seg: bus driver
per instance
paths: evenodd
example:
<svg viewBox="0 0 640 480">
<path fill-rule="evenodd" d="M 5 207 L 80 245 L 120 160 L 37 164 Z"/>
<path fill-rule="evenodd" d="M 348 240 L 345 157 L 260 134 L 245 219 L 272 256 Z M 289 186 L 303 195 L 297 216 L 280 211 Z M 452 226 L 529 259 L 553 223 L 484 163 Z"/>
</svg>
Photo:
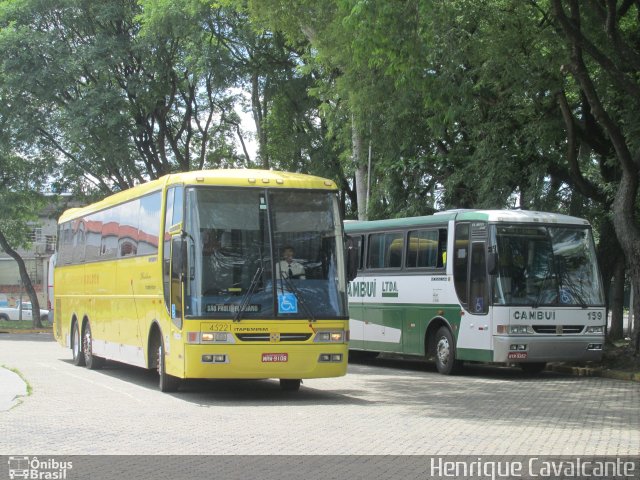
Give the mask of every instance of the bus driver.
<svg viewBox="0 0 640 480">
<path fill-rule="evenodd" d="M 283 260 L 279 261 L 276 272 L 277 278 L 302 279 L 306 279 L 304 267 L 299 263 L 294 260 L 294 249 L 290 246 L 285 246 L 282 251 Z"/>
</svg>

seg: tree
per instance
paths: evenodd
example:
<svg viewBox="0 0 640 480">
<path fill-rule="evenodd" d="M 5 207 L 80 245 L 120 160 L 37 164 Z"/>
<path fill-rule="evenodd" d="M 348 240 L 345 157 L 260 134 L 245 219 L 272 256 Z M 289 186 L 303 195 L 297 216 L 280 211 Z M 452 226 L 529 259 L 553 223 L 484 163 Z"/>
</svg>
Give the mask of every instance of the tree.
<svg viewBox="0 0 640 480">
<path fill-rule="evenodd" d="M 96 2 L 19 0 L 3 3 L 0 13 L 0 41 L 4 54 L 0 62 L 3 89 L 14 97 L 12 119 L 31 125 L 33 135 L 58 151 L 64 176 L 87 190 L 99 189 L 103 194 L 178 170 L 182 171 L 207 167 L 242 164 L 242 158 L 236 155 L 232 143 L 237 132 L 238 118 L 234 111 L 235 96 L 230 90 L 236 81 L 228 52 L 218 39 L 219 29 L 226 28 L 223 12 L 203 1 L 120 1 Z"/>
<path fill-rule="evenodd" d="M 590 2 L 587 9 L 576 0 L 551 0 L 550 7 L 558 27 L 558 33 L 565 40 L 567 48 L 564 69 L 568 81 L 575 81 L 584 97 L 585 105 L 613 148 L 609 161 L 614 161 L 620 172 L 620 179 L 609 186 L 613 192 L 612 220 L 618 240 L 625 253 L 630 273 L 634 295 L 633 309 L 635 321 L 633 332 L 635 354 L 640 353 L 640 231 L 638 190 L 640 178 L 640 143 L 638 134 L 640 127 L 637 114 L 640 103 L 640 50 L 638 41 L 640 4 L 629 1 Z"/>
<path fill-rule="evenodd" d="M 37 165 L 37 161 L 33 163 L 27 162 L 23 159 L 5 151 L 6 144 L 0 144 L 0 206 L 0 248 L 17 262 L 21 281 L 25 288 L 32 305 L 33 328 L 41 328 L 39 301 L 24 261 L 15 248 L 22 247 L 30 247 L 29 237 L 32 222 L 36 221 L 37 213 L 43 204 L 42 198 L 37 191 L 37 182 L 31 181 L 34 175 L 36 179 L 42 171 Z M 33 168 L 24 168 L 28 166 Z"/>
</svg>

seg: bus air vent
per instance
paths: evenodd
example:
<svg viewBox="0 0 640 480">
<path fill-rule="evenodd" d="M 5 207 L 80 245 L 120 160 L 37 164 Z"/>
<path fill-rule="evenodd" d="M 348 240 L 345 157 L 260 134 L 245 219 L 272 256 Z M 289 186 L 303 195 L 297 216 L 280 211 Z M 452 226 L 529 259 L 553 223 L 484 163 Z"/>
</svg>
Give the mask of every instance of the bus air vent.
<svg viewBox="0 0 640 480">
<path fill-rule="evenodd" d="M 532 327 L 535 332 L 539 334 L 550 334 L 555 335 L 559 334 L 558 327 L 557 325 L 533 325 Z M 577 334 L 581 333 L 584 329 L 584 325 L 562 325 L 561 330 L 562 334 Z"/>
<path fill-rule="evenodd" d="M 260 333 L 247 333 L 245 334 L 238 334 L 236 335 L 239 340 L 247 342 L 269 342 L 271 337 L 270 334 Z M 279 341 L 282 342 L 307 341 L 311 336 L 311 334 L 305 333 L 280 333 Z"/>
</svg>

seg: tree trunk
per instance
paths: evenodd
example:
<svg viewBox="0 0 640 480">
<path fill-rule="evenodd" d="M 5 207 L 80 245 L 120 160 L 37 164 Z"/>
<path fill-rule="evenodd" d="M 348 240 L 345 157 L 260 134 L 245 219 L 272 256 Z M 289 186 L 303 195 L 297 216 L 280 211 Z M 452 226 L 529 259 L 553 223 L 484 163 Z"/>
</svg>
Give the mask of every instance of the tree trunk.
<svg viewBox="0 0 640 480">
<path fill-rule="evenodd" d="M 252 110 L 258 143 L 258 154 L 261 164 L 261 168 L 269 170 L 270 164 L 267 152 L 267 141 L 266 132 L 264 128 L 264 118 L 265 120 L 263 102 L 261 101 L 259 76 L 255 71 L 252 75 L 251 100 Z"/>
<path fill-rule="evenodd" d="M 29 276 L 23 259 L 8 243 L 2 231 L 0 231 L 0 247 L 17 262 L 21 280 L 26 290 L 32 305 L 32 323 L 34 328 L 42 328 L 42 324 L 40 318 L 40 310 L 38 298 Z"/>
<path fill-rule="evenodd" d="M 619 258 L 615 261 L 611 295 L 608 304 L 609 310 L 611 313 L 611 326 L 608 332 L 608 340 L 618 340 L 623 338 L 624 334 L 623 330 L 624 306 L 625 267 L 625 263 L 624 258 Z M 607 283 L 604 288 L 607 288 Z"/>
<path fill-rule="evenodd" d="M 368 217 L 366 209 L 367 181 L 367 171 L 363 157 L 363 144 L 362 133 L 358 126 L 354 116 L 352 114 L 352 143 L 353 161 L 355 168 L 355 182 L 357 201 L 358 220 L 367 220 Z"/>
<path fill-rule="evenodd" d="M 613 220 L 617 236 L 626 257 L 634 295 L 634 302 L 630 307 L 633 313 L 634 321 L 631 337 L 633 341 L 635 355 L 640 354 L 640 230 L 636 222 L 634 211 L 638 190 L 638 169 L 630 169 L 624 171 L 622 180 L 619 185 L 613 205 Z"/>
<path fill-rule="evenodd" d="M 605 302 L 609 313 L 611 313 L 611 328 L 607 331 L 608 340 L 616 340 L 623 337 L 624 292 L 625 272 L 625 259 L 620 245 L 617 239 L 615 230 L 611 221 L 605 216 L 600 225 L 598 235 L 600 240 L 597 246 L 597 253 L 598 261 L 603 280 L 603 286 L 605 294 Z"/>
</svg>

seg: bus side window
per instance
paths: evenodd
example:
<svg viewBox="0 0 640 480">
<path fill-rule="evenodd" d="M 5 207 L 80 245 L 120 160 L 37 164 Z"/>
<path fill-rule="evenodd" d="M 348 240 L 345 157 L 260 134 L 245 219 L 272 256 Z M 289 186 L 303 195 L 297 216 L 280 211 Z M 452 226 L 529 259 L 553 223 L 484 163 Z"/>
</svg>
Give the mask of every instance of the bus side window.
<svg viewBox="0 0 640 480">
<path fill-rule="evenodd" d="M 402 232 L 390 232 L 384 233 L 371 234 L 369 237 L 367 266 L 370 268 L 400 268 L 402 264 L 402 259 L 404 240 Z"/>
<path fill-rule="evenodd" d="M 353 247 L 355 254 L 356 258 L 355 262 L 357 265 L 357 270 L 362 270 L 363 268 L 364 260 L 363 262 L 364 256 L 364 244 L 362 235 L 355 236 L 350 236 L 353 243 Z"/>
<path fill-rule="evenodd" d="M 407 257 L 406 266 L 409 268 L 434 268 L 438 266 L 438 253 L 439 249 L 438 240 L 438 230 L 421 230 L 419 231 L 411 231 L 408 236 Z"/>
<path fill-rule="evenodd" d="M 183 213 L 183 186 L 169 188 L 167 192 L 166 197 L 166 202 L 163 239 L 163 276 L 165 303 L 168 310 L 171 314 L 173 301 L 171 297 L 170 258 L 171 260 L 171 236 L 170 232 L 171 226 L 181 222 Z M 181 328 L 180 318 L 174 318 L 174 323 Z"/>
<path fill-rule="evenodd" d="M 469 307 L 472 312 L 477 314 L 486 313 L 488 306 L 487 279 L 486 264 L 485 243 L 473 243 L 472 247 L 470 273 L 470 303 Z"/>
<path fill-rule="evenodd" d="M 447 259 L 447 229 L 440 229 L 439 232 L 438 248 L 437 265 L 438 268 L 442 268 L 446 267 Z"/>
<path fill-rule="evenodd" d="M 470 229 L 468 223 L 456 224 L 455 231 L 454 254 L 453 260 L 454 282 L 457 295 L 461 303 L 467 305 L 468 295 L 467 287 L 468 285 L 467 277 L 469 256 L 469 239 Z"/>
</svg>

